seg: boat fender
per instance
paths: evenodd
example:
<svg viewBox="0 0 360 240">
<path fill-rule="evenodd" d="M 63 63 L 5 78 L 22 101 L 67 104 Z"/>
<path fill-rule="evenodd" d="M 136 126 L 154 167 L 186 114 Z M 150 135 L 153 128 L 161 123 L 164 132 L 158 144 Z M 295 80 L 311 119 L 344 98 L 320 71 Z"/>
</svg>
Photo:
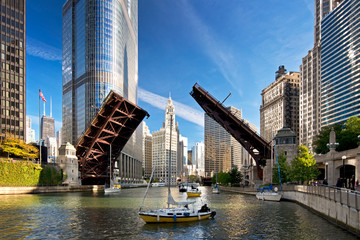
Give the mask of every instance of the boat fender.
<svg viewBox="0 0 360 240">
<path fill-rule="evenodd" d="M 175 222 L 177 222 L 177 216 L 175 214 L 173 217 Z"/>
<path fill-rule="evenodd" d="M 216 211 L 212 211 L 211 214 L 210 218 L 211 217 L 213 220 L 216 214 Z"/>
<path fill-rule="evenodd" d="M 186 212 L 184 214 L 185 218 L 186 217 L 190 216 L 190 213 Z"/>
</svg>

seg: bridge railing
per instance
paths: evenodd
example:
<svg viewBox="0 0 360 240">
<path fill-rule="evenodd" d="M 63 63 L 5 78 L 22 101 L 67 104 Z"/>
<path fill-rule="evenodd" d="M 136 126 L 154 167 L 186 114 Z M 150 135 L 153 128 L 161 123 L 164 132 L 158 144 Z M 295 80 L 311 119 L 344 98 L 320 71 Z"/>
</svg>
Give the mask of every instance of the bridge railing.
<svg viewBox="0 0 360 240">
<path fill-rule="evenodd" d="M 312 186 L 302 185 L 298 185 L 295 187 L 297 191 L 315 195 L 323 197 L 327 199 L 332 200 L 343 205 L 346 205 L 359 211 L 360 209 L 360 192 L 354 190 L 343 188 L 334 187 L 325 185 Z"/>
</svg>

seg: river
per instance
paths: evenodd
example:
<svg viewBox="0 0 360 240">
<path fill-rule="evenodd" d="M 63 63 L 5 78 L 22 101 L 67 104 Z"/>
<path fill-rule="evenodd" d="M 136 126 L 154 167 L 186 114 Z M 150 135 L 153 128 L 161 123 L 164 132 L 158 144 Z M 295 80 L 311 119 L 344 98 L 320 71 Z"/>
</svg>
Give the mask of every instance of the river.
<svg viewBox="0 0 360 240">
<path fill-rule="evenodd" d="M 95 193 L 88 192 L 27 195 L 0 195 L 0 238 L 7 239 L 22 239 L 26 238 L 37 239 L 295 239 L 357 239 L 356 236 L 332 224 L 295 203 L 283 201 L 279 202 L 265 202 L 259 201 L 253 196 L 227 192 L 212 195 L 210 187 L 200 187 L 203 193 L 201 197 L 196 199 L 195 208 L 200 208 L 205 202 L 213 210 L 217 212 L 215 219 L 196 222 L 172 224 L 145 224 L 137 214 L 146 188 L 122 189 L 119 194 L 105 195 L 101 192 Z M 151 188 L 145 203 L 145 207 L 149 208 L 166 207 L 167 188 L 163 187 L 155 188 Z M 186 193 L 179 193 L 177 188 L 172 188 L 173 197 L 179 201 L 186 201 Z"/>
</svg>

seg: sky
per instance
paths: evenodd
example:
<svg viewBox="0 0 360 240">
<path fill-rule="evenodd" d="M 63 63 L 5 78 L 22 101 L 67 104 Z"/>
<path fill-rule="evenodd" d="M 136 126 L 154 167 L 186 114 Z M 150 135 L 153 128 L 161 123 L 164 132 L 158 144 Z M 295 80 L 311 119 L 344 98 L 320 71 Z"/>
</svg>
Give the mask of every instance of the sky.
<svg viewBox="0 0 360 240">
<path fill-rule="evenodd" d="M 314 0 L 181 0 L 139 0 L 138 53 L 138 105 L 149 113 L 150 117 L 144 120 L 152 133 L 162 128 L 165 116 L 165 108 L 169 95 L 172 98 L 181 135 L 188 138 L 188 148 L 204 140 L 204 111 L 190 95 L 193 86 L 196 82 L 218 100 L 223 101 L 231 91 L 231 96 L 225 101 L 224 106 L 233 106 L 242 110 L 243 118 L 256 125 L 260 132 L 260 119 L 261 91 L 275 80 L 275 72 L 281 64 L 289 71 L 298 71 L 302 60 L 313 46 Z M 56 131 L 60 130 L 62 122 L 62 7 L 66 0 L 27 0 L 26 49 L 26 64 L 27 84 L 26 88 L 27 114 L 32 120 L 32 128 L 35 129 L 37 139 L 39 128 L 39 87 L 47 101 L 45 108 L 47 117 L 50 115 L 50 97 L 52 101 L 52 115 L 55 119 Z M 41 105 L 41 114 L 45 111 Z"/>
</svg>

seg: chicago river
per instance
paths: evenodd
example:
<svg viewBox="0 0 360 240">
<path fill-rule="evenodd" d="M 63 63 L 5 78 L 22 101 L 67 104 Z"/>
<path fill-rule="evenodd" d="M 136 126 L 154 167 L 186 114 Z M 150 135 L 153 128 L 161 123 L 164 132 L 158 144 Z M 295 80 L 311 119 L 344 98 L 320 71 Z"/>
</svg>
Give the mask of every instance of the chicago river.
<svg viewBox="0 0 360 240">
<path fill-rule="evenodd" d="M 0 238 L 13 239 L 27 238 L 38 239 L 197 239 L 314 239 L 357 239 L 356 236 L 322 218 L 296 203 L 284 201 L 278 202 L 265 202 L 259 201 L 253 196 L 221 191 L 221 194 L 211 194 L 211 187 L 200 187 L 203 193 L 201 197 L 197 198 L 194 208 L 199 209 L 205 202 L 213 210 L 217 212 L 216 218 L 198 222 L 171 224 L 145 224 L 138 215 L 139 207 L 143 199 L 145 188 L 123 189 L 118 194 L 106 195 L 102 192 L 90 192 L 20 195 L 0 195 Z M 154 208 L 166 206 L 167 188 L 162 187 L 156 188 L 150 188 L 148 196 L 145 201 L 145 207 Z M 177 200 L 186 201 L 186 193 L 179 193 L 178 188 L 172 188 L 172 193 Z"/>
</svg>

